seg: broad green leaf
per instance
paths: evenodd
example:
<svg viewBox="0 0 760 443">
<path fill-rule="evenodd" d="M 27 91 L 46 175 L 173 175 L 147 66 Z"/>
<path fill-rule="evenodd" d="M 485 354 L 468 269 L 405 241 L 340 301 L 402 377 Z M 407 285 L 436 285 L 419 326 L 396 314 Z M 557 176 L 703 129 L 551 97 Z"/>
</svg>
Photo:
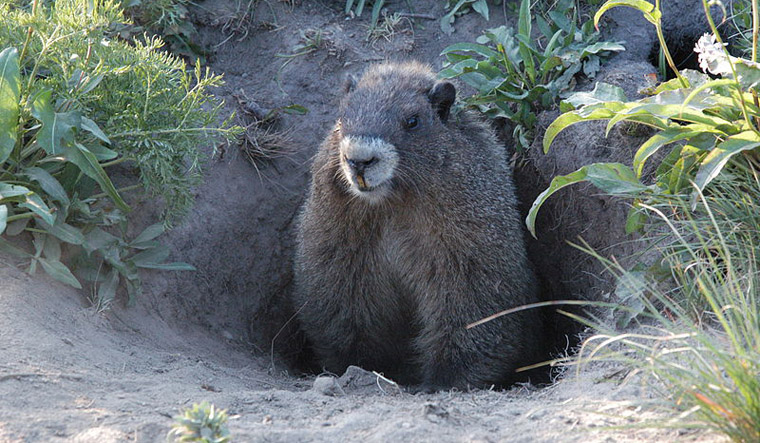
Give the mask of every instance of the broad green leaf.
<svg viewBox="0 0 760 443">
<path fill-rule="evenodd" d="M 32 180 L 37 182 L 44 191 L 54 200 L 66 205 L 70 204 L 70 201 L 66 192 L 57 179 L 56 179 L 45 170 L 37 167 L 31 167 L 24 170 L 23 173 Z"/>
<path fill-rule="evenodd" d="M 518 26 L 518 34 L 529 40 L 531 37 L 531 23 L 532 19 L 530 10 L 531 2 L 530 0 L 522 0 L 519 11 Z M 519 51 L 522 58 L 525 70 L 531 81 L 535 81 L 536 73 L 533 55 L 528 46 L 521 42 L 519 46 Z"/>
<path fill-rule="evenodd" d="M 682 107 L 686 107 L 688 105 L 704 91 L 708 89 L 723 86 L 728 86 L 735 85 L 735 81 L 730 79 L 720 79 L 716 80 L 705 82 L 692 89 L 688 96 L 684 99 L 682 103 Z M 715 96 L 710 94 L 711 98 Z"/>
<path fill-rule="evenodd" d="M 733 58 L 732 56 L 731 60 L 734 66 L 738 80 L 743 89 L 747 90 L 752 89 L 758 90 L 758 83 L 760 83 L 760 63 L 754 63 L 748 60 L 740 58 Z"/>
<path fill-rule="evenodd" d="M 46 259 L 53 261 L 60 261 L 61 257 L 61 250 L 60 241 L 56 238 L 50 235 L 46 235 L 44 241 L 43 251 Z"/>
<path fill-rule="evenodd" d="M 553 32 L 547 21 L 540 15 L 537 15 L 535 19 L 536 24 L 539 30 L 545 38 L 552 40 L 554 36 L 561 33 L 561 31 Z M 551 46 L 547 44 L 547 47 Z"/>
<path fill-rule="evenodd" d="M 637 177 L 641 176 L 645 162 L 652 155 L 660 148 L 665 145 L 697 135 L 699 132 L 690 130 L 686 127 L 677 125 L 657 133 L 651 137 L 639 147 L 634 157 L 633 164 L 633 168 Z"/>
<path fill-rule="evenodd" d="M 611 195 L 627 195 L 640 193 L 648 189 L 645 185 L 641 184 L 629 166 L 618 163 L 598 163 L 586 166 L 587 178 L 585 179 L 604 192 Z"/>
<path fill-rule="evenodd" d="M 476 53 L 483 56 L 487 58 L 499 58 L 499 53 L 488 47 L 484 45 L 473 43 L 462 42 L 451 45 L 445 48 L 439 55 L 445 55 L 452 52 L 471 52 Z"/>
<path fill-rule="evenodd" d="M 640 210 L 634 205 L 629 210 L 628 214 L 626 218 L 625 230 L 626 234 L 631 234 L 642 230 L 647 219 L 647 216 Z"/>
<path fill-rule="evenodd" d="M 686 80 L 688 88 L 696 88 L 705 83 L 711 81 L 711 79 L 706 73 L 691 69 L 682 69 L 680 72 L 682 78 Z M 666 91 L 673 91 L 683 89 L 685 89 L 678 78 L 675 78 L 659 84 L 655 89 L 654 87 L 653 95 L 658 95 Z"/>
<path fill-rule="evenodd" d="M 94 154 L 98 161 L 106 161 L 114 159 L 118 156 L 118 153 L 115 151 L 105 147 L 98 143 L 93 143 L 86 146 L 88 150 Z"/>
<path fill-rule="evenodd" d="M 471 6 L 475 11 L 485 18 L 486 21 L 490 20 L 489 15 L 489 8 L 485 0 L 476 0 Z M 381 1 L 377 3 L 382 3 Z"/>
<path fill-rule="evenodd" d="M 548 12 L 549 16 L 556 26 L 569 34 L 574 26 L 574 23 L 567 17 L 565 15 L 564 11 L 560 10 L 553 10 Z"/>
<path fill-rule="evenodd" d="M 650 126 L 658 130 L 666 130 L 673 123 L 669 123 L 667 119 L 663 118 L 644 112 L 636 114 L 630 115 L 625 115 L 625 121 L 639 123 Z M 610 134 L 609 133 L 612 127 L 608 121 L 608 125 L 606 129 L 606 134 Z"/>
<path fill-rule="evenodd" d="M 101 140 L 110 145 L 110 140 L 106 135 L 98 126 L 94 121 L 86 117 L 81 116 L 81 128 L 89 132 Z"/>
<path fill-rule="evenodd" d="M 160 245 L 157 247 L 143 251 L 134 255 L 128 260 L 135 264 L 136 266 L 141 267 L 146 264 L 156 264 L 165 261 L 168 257 L 170 253 L 169 249 L 166 246 Z"/>
<path fill-rule="evenodd" d="M 760 146 L 760 139 L 756 133 L 752 131 L 747 131 L 734 135 L 718 145 L 702 160 L 700 168 L 695 179 L 695 184 L 700 190 L 704 190 L 705 186 L 715 178 L 732 156 L 741 152 L 751 150 Z"/>
<path fill-rule="evenodd" d="M 632 112 L 629 108 L 618 112 L 614 117 L 610 118 L 607 124 L 605 132 L 605 136 L 607 136 L 616 124 L 622 121 L 639 121 L 643 120 L 649 124 L 658 128 L 667 129 L 671 124 L 667 118 L 655 115 L 645 111 Z"/>
<path fill-rule="evenodd" d="M 580 56 L 581 59 L 589 55 L 598 53 L 604 51 L 616 52 L 620 52 L 625 51 L 625 47 L 621 44 L 617 42 L 605 41 L 595 43 L 584 48 Z"/>
<path fill-rule="evenodd" d="M 21 82 L 19 70 L 18 52 L 16 48 L 6 48 L 0 54 L 0 166 L 6 161 L 14 149 L 18 135 L 18 124 L 19 110 L 20 90 Z"/>
<path fill-rule="evenodd" d="M 64 154 L 67 160 L 73 163 L 86 175 L 96 181 L 103 191 L 107 193 L 118 207 L 125 211 L 129 211 L 129 207 L 121 197 L 108 176 L 99 163 L 95 155 L 84 146 L 76 142 L 73 146 L 66 147 Z"/>
<path fill-rule="evenodd" d="M 6 205 L 0 205 L 0 236 L 5 230 L 7 225 L 8 209 Z"/>
<path fill-rule="evenodd" d="M 32 107 L 32 115 L 40 121 L 42 125 L 37 134 L 37 143 L 50 155 L 56 155 L 62 153 L 65 147 L 73 141 L 73 129 L 81 127 L 81 116 L 78 111 L 74 111 L 59 113 L 55 112 L 51 103 L 52 90 L 43 90 L 34 97 Z"/>
<path fill-rule="evenodd" d="M 562 30 L 559 30 L 552 36 L 546 46 L 546 48 L 544 52 L 544 57 L 549 57 L 552 55 L 552 51 L 556 48 L 554 47 L 559 43 L 557 43 L 562 34 Z M 555 54 L 554 57 L 555 58 L 559 59 Z"/>
<path fill-rule="evenodd" d="M 643 13 L 645 19 L 651 23 L 656 24 L 660 19 L 661 15 L 660 11 L 656 10 L 653 4 L 643 0 L 609 0 L 601 6 L 594 16 L 594 25 L 598 31 L 598 24 L 601 17 L 605 12 L 612 8 L 620 6 L 627 6 L 638 10 Z"/>
<path fill-rule="evenodd" d="M 0 200 L 6 199 L 22 195 L 25 195 L 31 192 L 28 188 L 21 186 L 17 185 L 13 185 L 6 183 L 0 182 Z"/>
<path fill-rule="evenodd" d="M 471 59 L 467 59 L 453 65 L 443 70 L 438 74 L 439 78 L 453 78 L 463 74 L 469 70 L 474 69 L 478 64 L 477 60 Z"/>
<path fill-rule="evenodd" d="M 97 297 L 100 303 L 106 304 L 113 300 L 115 297 L 118 286 L 119 280 L 119 275 L 116 269 L 111 269 L 103 282 L 99 285 Z"/>
<path fill-rule="evenodd" d="M 693 177 L 694 166 L 698 164 L 699 158 L 704 152 L 699 149 L 689 145 L 685 145 L 680 151 L 679 158 L 673 165 L 670 171 L 667 172 L 668 178 L 668 189 L 672 194 L 676 194 L 686 187 Z"/>
<path fill-rule="evenodd" d="M 41 218 L 45 222 L 51 224 L 55 222 L 55 217 L 52 210 L 47 205 L 40 197 L 39 195 L 33 192 L 26 195 L 26 200 L 17 206 L 29 209 Z"/>
<path fill-rule="evenodd" d="M 151 241 L 161 235 L 165 230 L 163 223 L 157 223 L 147 227 L 145 230 L 144 230 L 134 239 L 130 243 L 130 247 L 139 247 L 140 244 Z"/>
<path fill-rule="evenodd" d="M 568 104 L 577 109 L 582 106 L 607 102 L 625 102 L 628 100 L 622 88 L 602 82 L 598 82 L 592 91 L 588 92 L 579 92 L 572 94 L 562 102 Z"/>
<path fill-rule="evenodd" d="M 30 218 L 24 218 L 8 223 L 5 233 L 5 235 L 10 236 L 14 236 L 18 235 L 25 230 L 30 221 Z"/>
<path fill-rule="evenodd" d="M 61 282 L 76 288 L 81 289 L 83 288 L 77 279 L 65 265 L 59 261 L 49 260 L 42 258 L 36 258 L 40 263 L 48 275 Z"/>
<path fill-rule="evenodd" d="M 630 168 L 620 163 L 596 163 L 583 167 L 572 173 L 554 178 L 547 189 L 538 196 L 533 203 L 526 219 L 526 224 L 530 233 L 536 238 L 535 223 L 538 211 L 545 201 L 552 195 L 561 189 L 572 184 L 587 181 L 593 184 L 606 193 L 614 195 L 625 195 L 641 193 L 649 188 L 639 182 Z"/>
<path fill-rule="evenodd" d="M 0 239 L 0 251 L 17 257 L 24 258 L 28 258 L 33 256 L 27 252 L 20 249 L 16 247 L 9 242 L 1 238 Z"/>
<path fill-rule="evenodd" d="M 544 153 L 548 152 L 553 141 L 561 131 L 574 124 L 585 121 L 609 119 L 613 117 L 616 113 L 616 109 L 612 108 L 611 103 L 601 103 L 603 104 L 588 106 L 581 110 L 590 111 L 584 114 L 579 111 L 575 111 L 563 114 L 553 121 L 546 130 L 544 136 L 543 143 Z"/>
<path fill-rule="evenodd" d="M 622 112 L 628 115 L 647 113 L 659 117 L 678 121 L 700 123 L 711 126 L 726 125 L 730 125 L 733 123 L 719 117 L 705 114 L 698 109 L 693 108 L 692 106 L 685 108 L 681 107 L 680 104 L 668 104 L 646 103 L 624 111 Z M 625 116 L 620 117 L 616 115 L 615 120 L 624 120 Z"/>
<path fill-rule="evenodd" d="M 440 21 L 440 25 L 441 29 L 445 34 L 450 35 L 455 31 L 451 25 L 454 21 L 454 14 L 458 11 L 461 6 L 465 4 L 469 0 L 459 0 L 454 7 L 452 7 L 451 11 L 444 16 Z"/>
<path fill-rule="evenodd" d="M 70 244 L 81 245 L 84 243 L 84 236 L 79 229 L 71 225 L 59 221 L 54 224 L 44 223 L 40 223 L 42 228 L 49 233 L 62 241 Z"/>
<path fill-rule="evenodd" d="M 99 228 L 94 228 L 93 230 L 84 235 L 84 242 L 82 243 L 85 250 L 90 254 L 96 250 L 100 250 L 110 246 L 116 245 L 120 243 L 120 240 L 116 237 Z"/>
</svg>

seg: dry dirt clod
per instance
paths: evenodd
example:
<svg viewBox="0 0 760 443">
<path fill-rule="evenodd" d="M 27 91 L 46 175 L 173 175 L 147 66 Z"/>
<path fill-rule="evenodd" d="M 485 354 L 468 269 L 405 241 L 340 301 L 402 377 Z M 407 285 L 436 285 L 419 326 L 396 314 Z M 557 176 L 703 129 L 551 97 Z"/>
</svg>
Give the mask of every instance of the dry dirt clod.
<svg viewBox="0 0 760 443">
<path fill-rule="evenodd" d="M 313 386 L 311 390 L 320 394 L 333 397 L 346 395 L 345 393 L 335 377 L 329 376 L 318 376 L 314 381 Z"/>
</svg>

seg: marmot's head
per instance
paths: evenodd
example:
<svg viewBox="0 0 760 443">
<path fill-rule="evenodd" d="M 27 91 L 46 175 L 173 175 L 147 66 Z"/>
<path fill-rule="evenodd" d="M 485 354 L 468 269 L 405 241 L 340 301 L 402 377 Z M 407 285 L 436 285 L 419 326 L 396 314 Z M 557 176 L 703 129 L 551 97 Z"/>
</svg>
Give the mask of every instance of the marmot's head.
<svg viewBox="0 0 760 443">
<path fill-rule="evenodd" d="M 376 65 L 368 69 L 358 82 L 349 79 L 346 88 L 347 94 L 342 103 L 340 115 L 335 130 L 339 138 L 338 151 L 341 177 L 351 193 L 370 203 L 380 202 L 397 188 L 418 189 L 425 186 L 427 175 L 440 167 L 446 154 L 446 146 L 441 142 L 450 109 L 455 99 L 456 91 L 452 83 L 436 80 L 430 68 L 418 63 Z"/>
</svg>

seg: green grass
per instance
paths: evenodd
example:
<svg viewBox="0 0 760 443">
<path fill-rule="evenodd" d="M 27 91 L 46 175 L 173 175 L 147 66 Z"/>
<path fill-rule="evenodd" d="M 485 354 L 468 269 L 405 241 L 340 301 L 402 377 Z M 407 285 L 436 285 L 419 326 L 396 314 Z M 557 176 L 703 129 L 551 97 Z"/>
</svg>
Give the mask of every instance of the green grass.
<svg viewBox="0 0 760 443">
<path fill-rule="evenodd" d="M 598 334 L 586 340 L 578 357 L 580 363 L 596 360 L 616 361 L 647 376 L 650 386 L 660 394 L 664 406 L 672 411 L 679 427 L 705 427 L 721 433 L 738 442 L 760 442 L 760 303 L 757 295 L 760 290 L 760 185 L 755 163 L 744 162 L 731 167 L 719 177 L 696 209 L 692 210 L 688 200 L 675 196 L 659 199 L 640 208 L 651 216 L 646 228 L 662 257 L 656 265 L 665 271 L 665 278 L 655 279 L 653 275 L 626 271 L 611 261 L 605 260 L 608 269 L 617 276 L 620 291 L 636 294 L 636 302 L 643 306 L 636 319 L 641 325 L 637 332 L 623 331 L 586 319 L 581 320 L 597 329 Z"/>
</svg>

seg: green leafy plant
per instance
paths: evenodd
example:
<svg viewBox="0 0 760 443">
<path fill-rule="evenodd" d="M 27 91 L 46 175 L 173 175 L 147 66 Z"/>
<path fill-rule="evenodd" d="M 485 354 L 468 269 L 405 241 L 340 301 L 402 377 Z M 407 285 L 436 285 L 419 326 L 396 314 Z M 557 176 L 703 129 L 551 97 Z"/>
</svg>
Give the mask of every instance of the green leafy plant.
<svg viewBox="0 0 760 443">
<path fill-rule="evenodd" d="M 475 106 L 492 118 L 502 117 L 514 123 L 513 136 L 519 150 L 527 149 L 533 141 L 537 112 L 553 105 L 555 100 L 574 87 L 576 74 L 582 73 L 591 78 L 598 72 L 601 60 L 611 52 L 625 50 L 619 42 L 599 41 L 599 34 L 593 31 L 593 23 L 589 20 L 579 28 L 576 23 L 574 4 L 572 0 L 563 0 L 558 3 L 555 10 L 548 13 L 551 22 L 537 16 L 536 24 L 546 42 L 543 50 L 532 37 L 532 19 L 529 0 L 522 0 L 517 31 L 504 26 L 489 30 L 474 43 L 458 43 L 445 48 L 442 54 L 446 56 L 448 64 L 438 75 L 443 78 L 459 78 L 476 89 L 476 94 L 466 99 L 467 104 Z"/>
<path fill-rule="evenodd" d="M 184 62 L 158 50 L 162 42 L 156 38 L 130 43 L 108 39 L 109 28 L 124 19 L 117 3 L 80 0 L 60 0 L 54 3 L 0 1 L 0 138 L 0 250 L 30 261 L 29 271 L 33 273 L 39 265 L 54 278 L 81 289 L 80 277 L 94 283 L 97 305 L 108 306 L 121 280 L 125 283 L 131 300 L 140 294 L 139 268 L 191 270 L 185 263 L 165 263 L 170 251 L 155 241 L 165 228 L 188 211 L 193 201 L 191 189 L 200 179 L 201 149 L 221 137 L 233 140 L 241 130 L 218 121 L 220 107 L 207 92 L 209 87 L 220 84 L 221 79 L 196 66 L 193 74 L 186 72 Z M 163 201 L 165 220 L 129 240 L 128 205 L 123 194 L 143 188 Z M 80 272 L 78 279 L 69 267 L 74 263 Z M 26 232 L 32 237 L 10 238 Z"/>
<path fill-rule="evenodd" d="M 612 328 L 593 320 L 575 317 L 600 332 L 586 340 L 576 360 L 582 364 L 594 360 L 613 361 L 644 374 L 644 380 L 660 399 L 648 402 L 648 407 L 660 409 L 664 414 L 677 417 L 678 427 L 705 427 L 722 433 L 737 443 L 760 441 L 760 306 L 757 298 L 760 276 L 758 265 L 760 234 L 758 227 L 760 200 L 757 165 L 742 162 L 746 168 L 717 178 L 714 196 L 704 196 L 696 210 L 679 196 L 663 196 L 650 204 L 643 204 L 641 209 L 651 215 L 650 225 L 661 228 L 662 242 L 657 248 L 661 255 L 661 266 L 668 270 L 668 285 L 659 284 L 641 273 L 628 271 L 613 262 L 596 255 L 616 277 L 640 308 L 637 319 L 645 326 L 635 333 Z M 660 421 L 648 423 L 653 426 L 667 426 L 672 424 Z M 748 185 L 753 188 L 748 195 Z"/>
<path fill-rule="evenodd" d="M 697 71 L 685 70 L 674 79 L 660 85 L 652 91 L 652 96 L 635 101 L 628 101 L 622 91 L 609 85 L 600 85 L 590 94 L 576 95 L 568 99 L 567 106 L 579 108 L 558 117 L 547 129 L 544 138 L 544 151 L 548 150 L 558 133 L 569 126 L 583 121 L 608 120 L 607 131 L 622 120 L 652 127 L 656 132 L 635 152 L 632 168 L 619 164 L 600 163 L 586 166 L 568 175 L 555 178 L 547 189 L 535 201 L 527 219 L 528 228 L 533 234 L 536 214 L 546 198 L 565 186 L 587 180 L 610 194 L 634 196 L 640 200 L 656 194 L 676 194 L 688 188 L 691 180 L 701 192 L 736 155 L 753 155 L 760 143 L 760 108 L 758 104 L 756 88 L 760 78 L 760 66 L 753 61 L 729 56 L 710 18 L 714 34 L 703 37 L 697 45 L 701 67 L 724 78 L 715 80 Z M 657 168 L 654 184 L 642 183 L 642 174 L 646 161 L 660 149 L 669 145 L 673 146 Z M 627 228 L 629 232 L 641 228 L 640 217 L 636 211 L 632 211 Z M 596 23 L 604 11 L 617 4 L 634 5 L 628 1 L 616 0 L 604 4 L 595 18 Z M 637 5 L 643 13 L 652 15 L 651 4 Z M 704 1 L 704 8 L 709 17 L 708 3 Z"/>
<path fill-rule="evenodd" d="M 141 36 L 144 32 L 154 35 L 159 35 L 173 54 L 183 56 L 193 60 L 197 58 L 204 60 L 206 51 L 197 44 L 197 31 L 190 19 L 187 7 L 189 0 L 122 0 L 125 13 L 135 22 L 135 26 L 122 27 L 121 32 L 123 37 Z"/>
<path fill-rule="evenodd" d="M 714 79 L 700 72 L 685 70 L 681 72 L 668 60 L 677 77 L 651 89 L 649 97 L 630 102 L 619 88 L 598 83 L 594 91 L 570 96 L 562 106 L 570 111 L 557 118 L 546 130 L 543 149 L 548 150 L 558 133 L 574 123 L 595 120 L 608 120 L 607 131 L 621 121 L 650 126 L 655 132 L 636 150 L 631 167 L 620 163 L 600 163 L 588 165 L 570 174 L 556 177 L 534 203 L 526 222 L 535 236 L 535 214 L 550 195 L 571 184 L 586 180 L 608 194 L 635 199 L 625 230 L 642 232 L 644 239 L 660 258 L 647 269 L 626 270 L 613 260 L 606 260 L 588 249 L 617 276 L 617 290 L 626 297 L 626 304 L 618 309 L 629 313 L 622 325 L 640 321 L 642 332 L 628 333 L 582 317 L 574 317 L 601 332 L 585 342 L 578 361 L 612 360 L 651 376 L 646 379 L 660 394 L 659 406 L 677 414 L 679 425 L 709 427 L 740 443 L 760 440 L 760 306 L 758 299 L 760 243 L 759 190 L 760 109 L 756 91 L 760 78 L 756 49 L 749 60 L 730 56 L 717 31 L 706 0 L 702 2 L 713 34 L 704 36 L 696 46 L 702 69 L 722 78 Z M 618 5 L 638 8 L 659 30 L 659 4 L 629 0 L 610 0 L 601 7 L 595 18 L 596 23 L 605 11 Z M 651 178 L 643 175 L 646 161 L 667 146 Z M 757 15 L 758 0 L 752 0 L 753 15 Z M 753 26 L 753 40 L 757 40 L 757 26 Z"/>
<path fill-rule="evenodd" d="M 446 0 L 445 8 L 448 12 L 440 21 L 441 30 L 448 35 L 452 34 L 454 31 L 453 24 L 457 16 L 461 15 L 473 10 L 487 20 L 490 20 L 490 10 L 486 0 Z M 497 5 L 501 4 L 501 0 L 498 0 L 493 3 Z"/>
<path fill-rule="evenodd" d="M 225 443 L 230 441 L 230 434 L 226 424 L 228 417 L 226 410 L 217 410 L 215 406 L 205 401 L 199 404 L 193 404 L 191 408 L 185 409 L 179 416 L 175 417 L 175 423 L 169 433 L 169 437 L 180 442 L 213 443 Z"/>
</svg>

